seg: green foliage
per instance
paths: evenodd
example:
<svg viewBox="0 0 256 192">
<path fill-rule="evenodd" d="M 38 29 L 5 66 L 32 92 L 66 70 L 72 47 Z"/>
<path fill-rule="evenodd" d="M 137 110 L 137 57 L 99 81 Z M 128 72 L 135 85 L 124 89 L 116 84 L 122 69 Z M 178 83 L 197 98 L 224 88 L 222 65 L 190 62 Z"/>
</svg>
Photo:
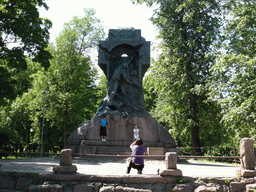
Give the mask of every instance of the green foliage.
<svg viewBox="0 0 256 192">
<path fill-rule="evenodd" d="M 233 53 L 238 54 L 247 55 L 251 57 L 255 56 L 256 52 L 255 46 L 256 36 L 255 24 L 256 16 L 256 3 L 255 1 L 247 0 L 243 0 L 239 1 L 227 1 L 225 5 L 227 10 L 228 10 L 230 15 L 231 15 L 232 19 L 229 21 L 225 30 L 226 39 L 228 39 L 229 43 L 227 48 L 229 53 Z"/>
<path fill-rule="evenodd" d="M 250 137 L 255 139 L 256 112 L 255 109 L 256 105 L 255 101 L 256 85 L 255 76 L 256 78 L 255 61 L 255 35 L 256 31 L 255 24 L 255 10 L 256 2 L 244 0 L 246 1 L 231 1 L 226 4 L 226 7 L 232 17 L 232 18 L 225 28 L 226 39 L 230 42 L 223 48 L 227 48 L 227 53 L 220 56 L 211 70 L 212 70 L 213 75 L 208 83 L 209 88 L 211 91 L 209 94 L 209 99 L 219 103 L 222 108 L 222 112 L 223 116 L 222 121 L 229 134 L 229 138 L 228 143 L 232 143 L 234 146 L 238 147 L 240 139 L 244 137 Z"/>
<path fill-rule="evenodd" d="M 189 155 L 193 154 L 193 151 L 191 147 L 187 147 L 189 148 L 182 148 L 180 152 L 181 155 Z"/>
<path fill-rule="evenodd" d="M 80 18 L 76 16 L 72 18 L 72 20 L 68 23 L 64 23 L 64 28 L 59 37 L 56 41 L 58 46 L 63 47 L 61 46 L 67 47 L 71 46 L 72 48 L 74 45 L 74 51 L 75 51 L 79 54 L 84 54 L 86 53 L 86 49 L 96 46 L 99 40 L 103 38 L 105 34 L 104 35 L 103 25 L 102 27 L 101 22 L 95 15 L 95 10 L 93 9 L 85 9 L 84 11 L 85 15 L 84 16 Z M 66 44 L 68 43 L 69 45 Z"/>
<path fill-rule="evenodd" d="M 208 147 L 204 149 L 204 156 L 239 156 L 239 150 L 233 147 L 226 147 L 220 146 L 216 146 L 214 147 Z M 216 159 L 213 161 L 223 161 L 232 163 L 233 161 L 233 159 Z"/>
<path fill-rule="evenodd" d="M 1 55 L 1 59 L 5 59 L 8 61 L 8 65 L 12 67 L 24 67 L 25 64 L 24 59 L 24 53 L 30 54 L 36 57 L 38 56 L 38 52 L 43 51 L 47 47 L 48 43 L 49 33 L 48 31 L 52 24 L 49 20 L 40 18 L 39 16 L 38 7 L 42 6 L 47 9 L 48 8 L 44 0 L 32 0 L 26 1 L 22 0 L 18 1 L 12 0 L 1 0 L 1 13 L 0 17 L 1 21 L 1 26 L 0 30 L 1 35 L 0 39 Z M 49 61 L 44 64 L 49 66 Z"/>
<path fill-rule="evenodd" d="M 177 184 L 181 184 L 186 180 L 182 177 L 177 177 L 176 182 Z"/>
<path fill-rule="evenodd" d="M 220 107 L 213 102 L 207 100 L 207 92 L 206 81 L 211 75 L 209 70 L 214 60 L 214 55 L 210 54 L 214 51 L 213 46 L 216 41 L 217 43 L 220 24 L 220 7 L 217 1 L 193 1 L 189 0 L 177 1 L 160 1 L 162 0 L 146 1 L 136 1 L 139 3 L 146 2 L 149 6 L 153 3 L 157 3 L 159 7 L 151 19 L 153 23 L 159 28 L 159 36 L 162 40 L 160 48 L 162 51 L 157 61 L 153 62 L 147 82 L 147 90 L 153 90 L 157 97 L 155 107 L 151 110 L 152 115 L 167 127 L 178 143 L 178 145 L 187 146 L 200 147 L 200 142 L 205 142 L 209 140 L 203 136 L 209 132 L 214 136 L 220 129 L 219 123 L 220 119 L 219 115 Z M 221 138 L 218 138 L 219 143 Z"/>
<path fill-rule="evenodd" d="M 16 131 L 20 140 L 16 142 L 24 147 L 30 143 L 39 143 L 41 139 L 42 129 L 44 129 L 43 136 L 44 147 L 44 152 L 60 150 L 57 146 L 63 147 L 66 143 L 67 138 L 75 129 L 81 123 L 91 118 L 96 111 L 97 107 L 98 97 L 96 91 L 95 80 L 97 72 L 93 67 L 89 57 L 85 56 L 87 49 L 94 46 L 104 35 L 103 28 L 98 25 L 99 21 L 94 15 L 94 10 L 85 10 L 85 16 L 81 18 L 74 17 L 70 23 L 66 23 L 64 28 L 60 35 L 57 37 L 55 45 L 50 45 L 47 50 L 52 56 L 50 63 L 50 67 L 46 69 L 36 62 L 28 59 L 28 67 L 20 77 L 26 77 L 29 83 L 30 87 L 25 93 L 18 97 L 7 107 L 1 111 L 4 115 L 1 120 L 1 125 L 5 125 L 11 130 Z"/>
<path fill-rule="evenodd" d="M 6 125 L 2 124 L 0 127 L 0 138 L 1 136 L 0 146 L 1 150 L 8 150 L 8 148 L 4 147 L 7 145 L 17 143 L 18 140 L 19 142 L 19 136 L 17 132 L 11 128 Z M 2 112 L 1 115 L 3 115 Z M 3 119 L 3 116 L 2 117 Z"/>
<path fill-rule="evenodd" d="M 154 61 L 149 75 L 146 80 L 146 91 L 156 93 L 157 97 L 153 99 L 155 107 L 151 109 L 151 114 L 167 127 L 180 146 L 188 146 L 193 145 L 193 134 L 196 134 L 196 128 L 199 132 L 199 137 L 194 137 L 194 140 L 200 138 L 200 141 L 203 146 L 218 146 L 224 143 L 229 146 L 238 147 L 240 139 L 244 137 L 248 137 L 255 138 L 255 125 L 256 121 L 255 112 L 255 44 L 255 10 L 256 3 L 253 1 L 226 1 L 223 3 L 216 1 L 195 1 L 187 0 L 179 1 L 145 0 L 138 0 L 132 2 L 145 3 L 151 7 L 155 2 L 159 7 L 152 18 L 152 22 L 159 28 L 160 33 L 159 37 L 163 40 L 161 46 L 162 53 L 156 62 Z M 229 15 L 223 24 L 223 37 L 218 34 L 221 24 L 221 14 L 225 16 Z M 226 51 L 220 56 L 214 53 L 216 50 L 214 46 L 218 44 L 217 48 L 221 48 Z M 192 141 L 187 139 L 192 136 Z"/>
<path fill-rule="evenodd" d="M 106 95 L 107 91 L 107 79 L 105 75 L 101 75 L 100 78 L 99 84 L 97 86 L 97 92 L 98 100 L 98 104 L 103 100 Z"/>
<path fill-rule="evenodd" d="M 29 140 L 33 137 L 32 129 L 32 125 L 31 127 L 32 122 L 30 118 L 30 110 L 28 109 L 28 105 L 30 101 L 30 99 L 33 99 L 27 94 L 25 94 L 21 97 L 17 97 L 12 103 L 12 104 L 7 106 L 1 110 L 1 126 L 5 127 L 5 129 L 7 129 L 9 133 L 5 135 L 10 139 L 8 144 L 17 144 L 28 145 L 28 144 L 33 141 Z M 2 134 L 4 134 L 3 130 L 2 129 Z"/>
<path fill-rule="evenodd" d="M 147 75 L 143 80 L 144 94 L 143 92 L 145 104 L 147 108 L 147 111 L 151 111 L 152 110 L 156 107 L 156 103 L 157 95 L 154 91 L 154 87 L 151 87 L 150 84 L 150 77 L 149 79 Z"/>
<path fill-rule="evenodd" d="M 250 59 L 249 57 L 241 55 L 233 55 L 229 54 L 231 55 L 224 56 L 220 58 L 220 62 L 215 65 L 212 70 L 214 75 L 211 79 L 209 86 L 211 89 L 210 98 L 220 103 L 222 107 L 223 117 L 223 121 L 228 130 L 228 132 L 234 136 L 233 138 L 235 146 L 238 146 L 240 139 L 244 137 L 254 137 L 255 129 L 255 125 L 256 113 L 255 109 L 256 105 L 255 101 L 256 85 L 255 76 L 256 78 L 255 67 L 255 58 Z"/>
<path fill-rule="evenodd" d="M 30 142 L 32 142 L 31 137 L 33 137 L 33 133 L 31 125 L 32 122 L 30 118 L 30 114 L 31 112 L 28 107 L 29 102 L 33 99 L 28 93 L 22 94 L 23 91 L 32 86 L 32 80 L 29 75 L 31 75 L 39 70 L 43 69 L 39 63 L 32 62 L 31 59 L 26 59 L 28 66 L 26 70 L 22 70 L 11 78 L 16 78 L 17 83 L 15 84 L 15 88 L 17 92 L 19 91 L 20 96 L 16 97 L 15 101 L 10 102 L 4 107 L 2 107 L 0 111 L 1 115 L 0 123 L 2 129 L 0 131 L 1 135 L 2 134 L 7 136 L 2 138 L 8 138 L 8 144 L 13 144 L 11 145 L 18 144 L 29 145 Z M 2 143 L 7 144 L 6 141 Z"/>
<path fill-rule="evenodd" d="M 15 86 L 20 83 L 19 75 L 27 69 L 26 55 L 32 56 L 35 61 L 40 61 L 44 67 L 49 67 L 49 62 L 50 54 L 44 49 L 48 46 L 49 30 L 52 24 L 49 20 L 40 18 L 39 16 L 38 7 L 42 6 L 48 8 L 43 0 L 18 0 L 20 1 L 12 0 L 0 0 L 0 18 L 1 22 L 0 31 L 0 70 L 1 79 L 0 80 L 1 89 L 0 98 L 0 105 L 2 106 L 8 103 L 8 99 L 14 99 L 18 95 L 27 90 L 28 86 L 28 82 L 23 82 L 21 90 Z"/>
<path fill-rule="evenodd" d="M 49 70 L 47 72 L 34 75 L 34 87 L 32 90 L 31 94 L 41 93 L 47 91 L 46 98 L 46 111 L 45 115 L 46 123 L 46 130 L 45 134 L 48 138 L 52 137 L 51 129 L 54 129 L 56 133 L 51 140 L 47 139 L 50 142 L 66 144 L 66 140 L 67 138 L 81 122 L 90 119 L 97 109 L 96 107 L 97 99 L 95 86 L 96 70 L 92 68 L 92 65 L 89 58 L 83 55 L 86 51 L 87 48 L 94 46 L 99 39 L 101 39 L 104 34 L 102 28 L 96 28 L 98 19 L 94 17 L 95 12 L 90 9 L 85 11 L 85 16 L 81 18 L 74 17 L 70 23 L 66 23 L 64 29 L 56 40 L 56 46 L 51 46 L 49 50 L 53 57 Z M 41 121 L 38 121 L 39 114 L 33 109 L 34 126 L 37 127 Z M 34 98 L 39 102 L 41 94 Z M 38 110 L 42 111 L 42 101 L 38 108 Z"/>
<path fill-rule="evenodd" d="M 135 3 L 146 3 L 149 7 L 157 3 L 157 8 L 151 19 L 153 23 L 159 30 L 160 45 L 161 53 L 158 59 L 152 62 L 149 73 L 144 80 L 144 97 L 147 108 L 154 117 L 167 128 L 177 142 L 179 146 L 193 146 L 195 151 L 196 147 L 205 146 L 216 147 L 209 151 L 202 151 L 206 155 L 221 155 L 225 154 L 234 155 L 231 151 L 223 151 L 223 146 L 232 147 L 238 147 L 241 138 L 248 137 L 255 139 L 256 111 L 256 91 L 255 18 L 256 2 L 247 0 L 237 1 L 204 1 L 184 0 L 180 1 L 150 0 L 131 0 Z M 44 121 L 44 151 L 55 151 L 60 150 L 59 145 L 65 144 L 67 138 L 81 122 L 90 119 L 95 112 L 100 101 L 104 98 L 107 91 L 107 81 L 104 75 L 100 77 L 99 83 L 95 85 L 97 72 L 91 63 L 87 55 L 88 49 L 96 46 L 98 41 L 104 36 L 103 28 L 93 9 L 86 9 L 84 17 L 74 17 L 69 23 L 65 23 L 63 30 L 56 39 L 56 43 L 48 46 L 49 32 L 51 25 L 49 20 L 40 18 L 37 8 L 41 6 L 48 8 L 43 0 L 16 1 L 12 0 L 1 0 L 0 5 L 0 17 L 1 21 L 0 32 L 0 87 L 0 133 L 1 139 L 0 144 L 1 150 L 9 150 L 10 146 L 15 146 L 19 151 L 33 143 L 40 143 L 43 117 Z M 191 153 L 190 149 L 185 149 L 182 153 Z M 221 49 L 221 54 L 216 54 L 217 49 Z M 221 28 L 223 35 L 218 34 Z M 222 18 L 227 18 L 224 23 Z"/>
</svg>

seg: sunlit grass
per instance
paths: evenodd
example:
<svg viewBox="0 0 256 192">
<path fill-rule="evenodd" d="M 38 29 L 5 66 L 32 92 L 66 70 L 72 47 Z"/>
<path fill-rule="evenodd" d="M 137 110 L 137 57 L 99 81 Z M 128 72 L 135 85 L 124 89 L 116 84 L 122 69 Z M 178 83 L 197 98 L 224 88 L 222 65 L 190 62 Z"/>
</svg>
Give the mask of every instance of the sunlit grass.
<svg viewBox="0 0 256 192">
<path fill-rule="evenodd" d="M 195 161 L 198 162 L 214 163 L 218 163 L 230 165 L 240 166 L 241 165 L 239 161 L 237 160 L 236 162 L 234 161 L 231 162 L 231 161 L 228 162 L 224 160 L 223 161 L 214 159 L 188 159 L 188 161 L 195 162 Z"/>
<path fill-rule="evenodd" d="M 2 157 L 1 161 L 2 160 L 10 160 L 21 159 L 32 158 L 29 156 L 17 156 L 19 157 L 13 156 L 8 156 L 6 157 Z"/>
<path fill-rule="evenodd" d="M 37 158 L 41 157 L 39 153 L 33 154 L 27 154 L 25 153 L 21 154 L 21 153 L 17 155 L 18 156 L 12 155 L 4 156 L 0 157 L 0 160 L 9 160 L 22 159 L 33 158 Z M 53 154 L 47 155 L 43 155 L 43 157 L 44 157 L 48 156 L 53 157 L 57 156 L 52 153 L 54 152 L 49 152 Z"/>
</svg>

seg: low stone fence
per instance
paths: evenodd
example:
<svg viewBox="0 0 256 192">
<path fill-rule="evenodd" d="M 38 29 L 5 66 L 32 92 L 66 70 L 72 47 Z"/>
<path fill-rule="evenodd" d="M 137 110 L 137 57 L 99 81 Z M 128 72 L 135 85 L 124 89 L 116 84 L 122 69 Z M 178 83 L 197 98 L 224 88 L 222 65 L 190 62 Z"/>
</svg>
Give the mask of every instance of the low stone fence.
<svg viewBox="0 0 256 192">
<path fill-rule="evenodd" d="M 144 192 L 177 191 L 189 192 L 196 191 L 202 191 L 202 189 L 210 191 L 227 191 L 231 189 L 231 184 L 236 182 L 236 187 L 238 186 L 236 178 L 224 177 L 226 178 L 204 178 L 182 177 L 151 175 L 153 176 L 145 175 L 127 175 L 117 176 L 119 175 L 111 176 L 90 175 L 74 174 L 57 174 L 29 173 L 7 172 L 0 172 L 0 191 L 18 191 L 41 192 L 46 191 L 59 192 L 66 191 L 83 192 L 81 191 L 90 192 L 105 192 L 138 191 Z M 244 179 L 242 182 L 242 188 L 245 185 L 255 183 L 254 179 Z"/>
<path fill-rule="evenodd" d="M 219 177 L 205 178 L 184 177 L 181 170 L 177 169 L 177 160 L 178 156 L 176 152 L 169 152 L 165 154 L 166 168 L 158 171 L 158 174 L 154 175 L 115 175 L 111 176 L 91 175 L 87 175 L 76 173 L 77 169 L 75 165 L 72 165 L 72 149 L 63 149 L 60 155 L 60 165 L 53 167 L 53 172 L 49 174 L 37 173 L 5 172 L 0 172 L 0 191 L 15 191 L 42 192 L 46 191 L 59 192 L 80 192 L 84 191 L 89 192 L 117 192 L 128 191 L 155 192 L 166 191 L 189 192 L 210 192 L 214 191 L 221 192 L 244 192 L 242 191 L 253 192 L 256 190 L 256 182 L 255 159 L 253 151 L 253 139 L 245 138 L 240 141 L 241 167 L 237 172 L 237 177 Z"/>
</svg>

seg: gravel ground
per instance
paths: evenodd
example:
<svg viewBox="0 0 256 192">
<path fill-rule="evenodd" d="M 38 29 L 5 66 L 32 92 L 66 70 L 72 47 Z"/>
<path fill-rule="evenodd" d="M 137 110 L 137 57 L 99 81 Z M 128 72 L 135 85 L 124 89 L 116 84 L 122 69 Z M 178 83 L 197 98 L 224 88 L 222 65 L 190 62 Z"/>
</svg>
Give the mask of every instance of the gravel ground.
<svg viewBox="0 0 256 192">
<path fill-rule="evenodd" d="M 92 175 L 122 175 L 126 174 L 127 164 L 126 160 L 118 158 L 94 158 L 91 157 L 87 158 L 73 158 L 73 164 L 77 166 L 78 173 Z M 235 177 L 235 171 L 241 167 L 235 165 L 216 163 L 189 161 L 178 161 L 177 168 L 181 170 L 184 176 L 203 177 Z M 54 165 L 59 165 L 59 158 L 47 157 L 42 158 L 31 158 L 27 159 L 7 160 L 1 160 L 0 162 L 1 166 L 0 171 L 5 171 L 28 172 L 47 173 L 51 173 Z M 164 160 L 151 160 L 145 159 L 145 167 L 142 174 L 152 175 L 156 175 L 158 169 L 165 169 L 165 164 Z M 130 175 L 136 175 L 137 171 L 134 169 L 132 169 Z"/>
</svg>

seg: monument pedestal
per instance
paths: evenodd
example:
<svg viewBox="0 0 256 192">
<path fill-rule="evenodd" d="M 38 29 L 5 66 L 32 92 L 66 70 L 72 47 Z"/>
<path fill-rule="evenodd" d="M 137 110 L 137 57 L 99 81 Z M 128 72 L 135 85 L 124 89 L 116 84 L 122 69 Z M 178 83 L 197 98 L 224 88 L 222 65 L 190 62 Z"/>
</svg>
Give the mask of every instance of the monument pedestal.
<svg viewBox="0 0 256 192">
<path fill-rule="evenodd" d="M 81 124 L 71 135 L 68 140 L 69 147 L 73 149 L 75 153 L 98 153 L 99 149 L 103 147 L 106 149 L 112 147 L 113 150 L 118 148 L 125 150 L 133 141 L 133 130 L 136 124 L 138 125 L 140 138 L 143 140 L 145 147 L 158 147 L 164 153 L 172 148 L 176 148 L 176 142 L 166 129 L 153 118 L 147 111 L 144 100 L 143 95 L 142 79 L 150 65 L 150 42 L 146 41 L 141 35 L 141 30 L 134 29 L 128 30 L 110 29 L 108 37 L 105 41 L 100 41 L 99 46 L 99 58 L 98 63 L 108 80 L 106 96 L 99 105 L 97 112 L 91 120 Z M 106 116 L 110 125 L 110 129 L 107 129 L 106 143 L 100 141 L 100 121 L 102 116 Z"/>
<path fill-rule="evenodd" d="M 131 141 L 109 141 L 103 142 L 99 140 L 82 140 L 80 145 L 70 145 L 66 147 L 71 149 L 75 152 L 74 153 L 83 155 L 88 154 L 98 154 L 119 155 L 130 155 L 131 151 L 130 147 Z M 178 149 L 174 148 L 167 148 L 163 147 L 163 143 L 159 142 L 149 142 L 145 141 L 143 146 L 147 149 L 146 152 L 149 155 L 163 155 L 167 152 L 175 152 L 179 153 Z M 159 147 L 154 147 L 157 146 Z"/>
<path fill-rule="evenodd" d="M 143 146 L 147 148 L 151 155 L 163 155 L 167 152 L 173 151 L 178 152 L 176 148 L 176 144 L 174 140 L 167 130 L 158 123 L 154 119 L 150 114 L 145 115 L 141 117 L 136 116 L 131 118 L 116 114 L 112 115 L 110 114 L 106 116 L 110 123 L 110 128 L 107 132 L 106 141 L 101 141 L 99 133 L 100 122 L 100 118 L 96 114 L 91 120 L 81 124 L 71 135 L 68 140 L 69 146 L 67 147 L 72 149 L 74 153 L 85 154 L 126 154 L 130 154 L 131 151 L 129 147 L 133 140 L 133 129 L 136 124 L 140 127 L 140 138 L 142 138 L 144 143 Z"/>
</svg>

